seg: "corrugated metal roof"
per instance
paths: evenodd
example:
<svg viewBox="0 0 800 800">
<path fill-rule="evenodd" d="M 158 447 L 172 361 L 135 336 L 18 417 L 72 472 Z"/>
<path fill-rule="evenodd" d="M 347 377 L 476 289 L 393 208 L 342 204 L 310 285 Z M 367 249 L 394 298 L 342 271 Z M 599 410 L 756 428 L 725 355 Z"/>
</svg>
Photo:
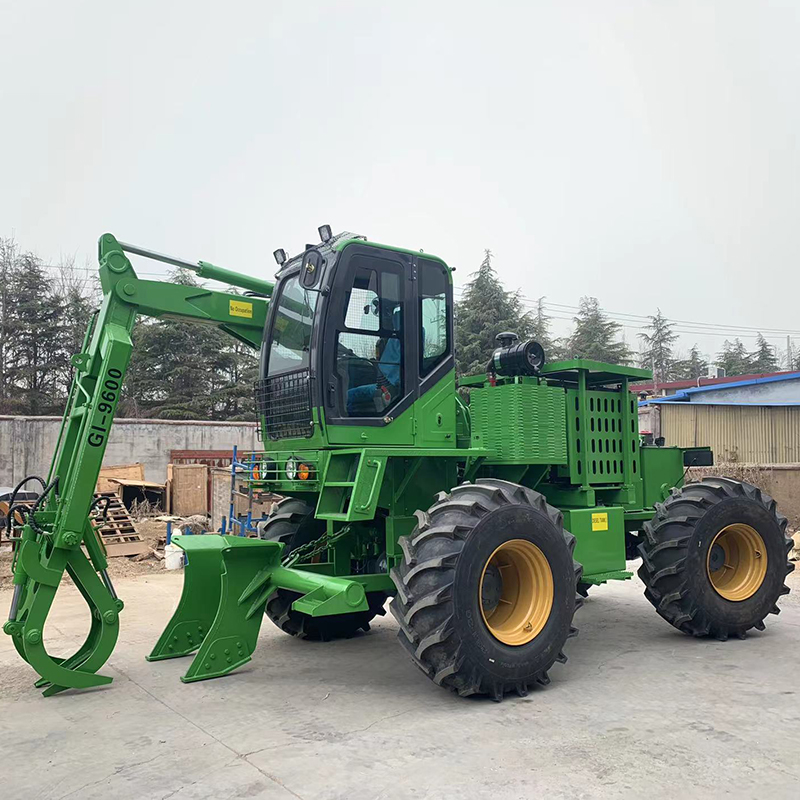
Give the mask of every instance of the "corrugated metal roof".
<svg viewBox="0 0 800 800">
<path fill-rule="evenodd" d="M 755 373 L 736 376 L 714 377 L 702 377 L 691 379 L 654 383 L 635 383 L 630 385 L 630 391 L 635 392 L 647 392 L 655 390 L 676 389 L 685 389 L 708 386 L 721 386 L 754 379 L 794 374 L 791 370 L 765 373 Z"/>
<path fill-rule="evenodd" d="M 712 392 L 724 392 L 730 389 L 761 384 L 766 384 L 775 382 L 800 379 L 800 372 L 796 371 L 756 378 L 712 385 L 689 388 L 663 398 L 653 398 L 638 402 L 640 407 L 650 404 L 683 404 L 691 401 L 691 395 Z M 722 401 L 715 402 L 704 401 L 705 405 L 736 406 L 799 406 L 800 402 L 758 402 Z"/>
</svg>

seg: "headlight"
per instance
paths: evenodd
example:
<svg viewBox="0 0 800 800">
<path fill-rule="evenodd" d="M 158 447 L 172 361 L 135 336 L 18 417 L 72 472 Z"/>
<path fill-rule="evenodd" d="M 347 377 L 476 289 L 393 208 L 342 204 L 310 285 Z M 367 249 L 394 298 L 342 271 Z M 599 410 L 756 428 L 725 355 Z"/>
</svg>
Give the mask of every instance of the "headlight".
<svg viewBox="0 0 800 800">
<path fill-rule="evenodd" d="M 293 458 L 287 459 L 285 470 L 287 478 L 292 481 L 296 480 L 297 476 L 298 466 L 297 461 Z"/>
</svg>

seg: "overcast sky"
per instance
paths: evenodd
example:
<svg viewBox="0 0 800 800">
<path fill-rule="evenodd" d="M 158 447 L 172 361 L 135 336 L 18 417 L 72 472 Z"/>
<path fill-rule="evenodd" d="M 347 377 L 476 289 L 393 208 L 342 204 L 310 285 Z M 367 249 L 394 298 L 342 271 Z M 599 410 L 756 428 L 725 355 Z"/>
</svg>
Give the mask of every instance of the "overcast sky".
<svg viewBox="0 0 800 800">
<path fill-rule="evenodd" d="M 365 234 L 372 239 L 433 252 L 457 267 L 456 284 L 463 284 L 489 247 L 503 281 L 532 299 L 544 295 L 568 317 L 582 295 L 595 295 L 610 312 L 645 315 L 660 310 L 681 323 L 683 349 L 696 341 L 711 354 L 738 332 L 750 348 L 755 327 L 767 329 L 782 348 L 788 331 L 800 347 L 800 2 L 796 0 L 615 0 L 499 2 L 149 2 L 26 2 L 4 3 L 0 16 L 0 232 L 52 261 L 67 253 L 94 259 L 96 237 L 105 230 L 146 247 L 267 277 L 274 272 L 273 249 L 299 251 L 322 223 Z M 636 348 L 637 320 L 630 318 L 625 339 Z M 139 261 L 140 271 L 166 272 L 163 266 Z M 688 323 L 718 323 L 712 330 Z"/>
</svg>

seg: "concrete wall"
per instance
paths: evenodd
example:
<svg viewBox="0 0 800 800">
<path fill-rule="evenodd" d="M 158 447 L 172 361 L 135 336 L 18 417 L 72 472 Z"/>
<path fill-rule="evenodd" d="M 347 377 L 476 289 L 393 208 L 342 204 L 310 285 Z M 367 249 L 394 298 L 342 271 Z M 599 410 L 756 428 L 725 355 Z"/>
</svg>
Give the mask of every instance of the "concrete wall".
<svg viewBox="0 0 800 800">
<path fill-rule="evenodd" d="M 126 419 L 119 419 L 113 423 L 103 465 L 142 462 L 145 467 L 145 479 L 162 483 L 166 479 L 166 467 L 172 450 L 231 450 L 234 444 L 245 450 L 259 450 L 255 423 Z M 0 416 L 0 485 L 7 486 L 12 485 L 31 473 L 45 477 L 56 445 L 61 419 L 56 417 L 34 417 Z"/>
</svg>

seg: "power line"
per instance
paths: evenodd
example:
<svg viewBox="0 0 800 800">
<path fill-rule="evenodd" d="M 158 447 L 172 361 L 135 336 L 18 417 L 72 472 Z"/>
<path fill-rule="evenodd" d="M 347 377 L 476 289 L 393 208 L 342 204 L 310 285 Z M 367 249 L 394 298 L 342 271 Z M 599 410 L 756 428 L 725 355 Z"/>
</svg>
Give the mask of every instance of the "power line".
<svg viewBox="0 0 800 800">
<path fill-rule="evenodd" d="M 712 323 L 667 319 L 670 323 L 682 326 L 673 328 L 674 332 L 689 336 L 693 335 L 714 336 L 725 338 L 737 337 L 741 338 L 756 339 L 759 333 L 766 338 L 785 338 L 785 336 L 800 337 L 800 330 L 784 328 L 760 328 L 755 326 L 723 325 Z M 636 324 L 651 320 L 650 316 L 621 312 L 611 312 L 603 309 L 603 313 L 612 320 L 619 322 L 625 327 L 635 330 L 643 330 L 649 328 L 648 324 Z M 542 307 L 548 310 L 550 318 L 562 320 L 572 320 L 579 310 L 579 306 L 543 301 Z M 519 295 L 520 300 L 527 308 L 538 309 L 539 303 L 523 295 Z M 463 287 L 454 287 L 455 292 L 463 293 Z"/>
</svg>

